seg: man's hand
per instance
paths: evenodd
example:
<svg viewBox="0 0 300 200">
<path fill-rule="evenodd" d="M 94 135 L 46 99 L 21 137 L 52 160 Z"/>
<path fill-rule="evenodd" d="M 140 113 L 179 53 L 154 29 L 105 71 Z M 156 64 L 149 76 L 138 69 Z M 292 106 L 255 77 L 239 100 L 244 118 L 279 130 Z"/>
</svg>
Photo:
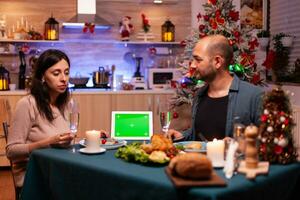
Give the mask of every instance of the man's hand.
<svg viewBox="0 0 300 200">
<path fill-rule="evenodd" d="M 172 140 L 179 140 L 183 138 L 184 137 L 183 134 L 178 131 L 177 131 L 173 129 L 169 129 L 167 133 L 167 138 L 171 139 Z"/>
</svg>

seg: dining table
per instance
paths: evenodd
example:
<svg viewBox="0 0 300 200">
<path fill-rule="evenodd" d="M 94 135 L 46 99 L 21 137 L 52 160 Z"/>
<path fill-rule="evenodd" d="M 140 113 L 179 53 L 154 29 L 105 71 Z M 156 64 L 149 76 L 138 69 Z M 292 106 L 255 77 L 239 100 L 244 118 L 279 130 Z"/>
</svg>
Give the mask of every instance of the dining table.
<svg viewBox="0 0 300 200">
<path fill-rule="evenodd" d="M 116 150 L 108 150 L 104 153 L 91 155 L 83 154 L 78 151 L 81 146 L 77 144 L 75 153 L 68 149 L 50 148 L 35 150 L 31 153 L 21 194 L 21 199 L 53 199 L 57 200 L 76 199 L 102 199 L 135 200 L 139 199 L 144 200 L 150 200 L 198 199 L 225 200 L 229 199 L 236 200 L 249 199 L 253 200 L 262 199 L 280 200 L 289 199 L 300 199 L 300 163 L 297 162 L 285 165 L 270 164 L 268 175 L 258 175 L 254 180 L 247 179 L 244 174 L 237 173 L 230 179 L 226 179 L 222 168 L 214 169 L 217 174 L 226 182 L 226 186 L 194 187 L 187 187 L 181 188 L 175 187 L 165 171 L 166 165 L 144 164 L 128 162 L 115 157 Z"/>
</svg>

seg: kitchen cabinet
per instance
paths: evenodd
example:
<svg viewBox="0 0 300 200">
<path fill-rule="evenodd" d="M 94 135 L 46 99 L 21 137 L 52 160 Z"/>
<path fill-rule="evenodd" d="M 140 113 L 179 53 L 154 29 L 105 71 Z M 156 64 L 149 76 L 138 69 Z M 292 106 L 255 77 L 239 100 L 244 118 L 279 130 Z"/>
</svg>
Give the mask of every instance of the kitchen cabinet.
<svg viewBox="0 0 300 200">
<path fill-rule="evenodd" d="M 173 95 L 174 91 L 154 91 L 150 90 L 142 91 L 108 91 L 86 92 L 87 90 L 83 92 L 76 91 L 72 93 L 72 97 L 79 103 L 80 115 L 80 120 L 78 130 L 78 137 L 85 137 L 85 130 L 101 129 L 106 130 L 110 133 L 111 123 L 111 111 L 153 111 L 153 121 L 154 125 L 153 127 L 154 133 L 161 132 L 161 128 L 159 118 L 159 104 L 164 101 L 168 99 Z M 0 97 L 8 100 L 13 111 L 18 100 L 28 93 L 24 91 L 8 91 L 6 92 L 1 92 Z"/>
<path fill-rule="evenodd" d="M 74 99 L 78 102 L 79 106 L 80 114 L 79 118 L 78 137 L 85 137 L 85 131 L 88 130 L 100 130 L 100 129 L 109 131 L 110 130 L 110 126 L 111 118 L 110 120 L 111 106 L 111 95 L 107 94 L 88 94 L 84 95 L 78 94 L 73 94 Z"/>
<path fill-rule="evenodd" d="M 0 166 L 8 166 L 10 165 L 9 161 L 6 157 L 6 148 L 5 150 L 6 145 L 6 141 L 2 124 L 4 122 L 10 123 L 11 113 L 11 109 L 7 99 L 1 98 L 0 99 L 0 124 L 1 122 L 0 127 Z"/>
<path fill-rule="evenodd" d="M 173 94 L 135 94 L 133 95 L 113 95 L 112 100 L 112 111 L 152 111 L 153 115 L 153 132 L 155 133 L 159 133 L 161 132 L 161 128 L 159 114 L 159 105 L 160 103 L 168 100 L 172 95 Z"/>
</svg>

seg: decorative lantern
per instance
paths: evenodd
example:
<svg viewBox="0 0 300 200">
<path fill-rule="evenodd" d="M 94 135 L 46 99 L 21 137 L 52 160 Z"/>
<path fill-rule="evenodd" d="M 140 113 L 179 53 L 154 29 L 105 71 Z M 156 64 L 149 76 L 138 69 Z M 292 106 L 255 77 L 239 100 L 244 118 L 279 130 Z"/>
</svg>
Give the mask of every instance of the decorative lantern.
<svg viewBox="0 0 300 200">
<path fill-rule="evenodd" d="M 175 40 L 175 26 L 168 18 L 162 26 L 162 41 L 165 42 L 174 42 Z"/>
<path fill-rule="evenodd" d="M 9 89 L 9 84 L 10 80 L 9 75 L 9 71 L 5 69 L 3 65 L 0 62 L 0 91 L 10 90 Z"/>
<path fill-rule="evenodd" d="M 59 23 L 57 22 L 53 16 L 51 16 L 45 23 L 45 40 L 59 40 Z"/>
</svg>

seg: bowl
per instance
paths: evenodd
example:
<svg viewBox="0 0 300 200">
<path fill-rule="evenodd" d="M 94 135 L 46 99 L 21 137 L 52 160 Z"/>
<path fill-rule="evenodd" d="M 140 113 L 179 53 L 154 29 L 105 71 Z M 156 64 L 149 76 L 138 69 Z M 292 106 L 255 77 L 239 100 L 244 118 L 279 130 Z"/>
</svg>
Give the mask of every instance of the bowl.
<svg viewBox="0 0 300 200">
<path fill-rule="evenodd" d="M 70 77 L 69 81 L 71 84 L 78 85 L 86 85 L 89 80 L 89 77 Z"/>
</svg>

